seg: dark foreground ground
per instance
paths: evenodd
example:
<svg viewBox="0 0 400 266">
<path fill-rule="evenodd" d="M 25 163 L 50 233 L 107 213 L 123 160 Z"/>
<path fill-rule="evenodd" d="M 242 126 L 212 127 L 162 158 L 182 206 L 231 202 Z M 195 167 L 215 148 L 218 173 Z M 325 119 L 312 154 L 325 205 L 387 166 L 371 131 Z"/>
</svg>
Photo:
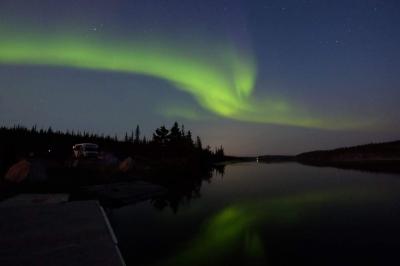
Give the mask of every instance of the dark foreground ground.
<svg viewBox="0 0 400 266">
<path fill-rule="evenodd" d="M 82 201 L 65 203 L 33 204 L 22 206 L 13 206 L 14 202 L 7 205 L 0 204 L 1 217 L 0 222 L 0 265 L 14 266 L 21 265 L 86 265 L 123 266 L 124 262 L 120 254 L 116 239 L 102 208 L 96 201 Z"/>
</svg>

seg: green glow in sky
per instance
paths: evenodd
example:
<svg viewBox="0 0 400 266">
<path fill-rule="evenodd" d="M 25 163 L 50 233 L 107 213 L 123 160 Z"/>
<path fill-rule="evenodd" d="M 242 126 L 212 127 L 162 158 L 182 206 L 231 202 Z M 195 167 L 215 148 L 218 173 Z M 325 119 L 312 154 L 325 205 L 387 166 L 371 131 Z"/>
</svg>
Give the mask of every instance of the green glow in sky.
<svg viewBox="0 0 400 266">
<path fill-rule="evenodd" d="M 178 89 L 191 94 L 203 109 L 218 116 L 241 121 L 261 123 L 267 123 L 327 129 L 341 129 L 358 126 L 348 121 L 320 117 L 308 114 L 305 110 L 283 99 L 257 99 L 254 95 L 254 90 L 256 79 L 256 65 L 252 56 L 247 52 L 237 49 L 231 44 L 215 45 L 211 48 L 199 47 L 193 44 L 175 44 L 166 40 L 124 41 L 97 39 L 80 34 L 68 34 L 64 33 L 59 35 L 39 33 L 12 33 L 0 30 L 1 38 L 0 45 L 0 64 L 43 65 L 80 68 L 84 69 L 142 74 L 163 79 L 171 83 Z M 192 117 L 191 113 L 181 115 L 185 117 Z M 213 50 L 208 54 L 207 49 Z"/>
</svg>

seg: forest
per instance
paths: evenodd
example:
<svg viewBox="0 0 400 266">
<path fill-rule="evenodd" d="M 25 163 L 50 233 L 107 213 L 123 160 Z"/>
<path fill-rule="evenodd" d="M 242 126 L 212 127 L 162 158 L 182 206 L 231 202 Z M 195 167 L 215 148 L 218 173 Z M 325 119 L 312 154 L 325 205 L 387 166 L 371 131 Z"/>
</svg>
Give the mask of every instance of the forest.
<svg viewBox="0 0 400 266">
<path fill-rule="evenodd" d="M 40 159 L 64 166 L 69 164 L 75 160 L 72 149 L 73 145 L 79 143 L 96 143 L 99 147 L 99 157 L 95 161 L 99 164 L 105 164 L 110 161 L 121 161 L 127 158 L 132 158 L 136 168 L 136 174 L 150 174 L 140 172 L 140 169 L 147 169 L 154 174 L 162 168 L 164 175 L 176 171 L 176 167 L 183 171 L 208 167 L 217 162 L 223 161 L 225 156 L 222 146 L 214 149 L 209 146 L 204 147 L 199 136 L 193 138 L 191 130 L 186 130 L 176 122 L 169 128 L 162 126 L 156 129 L 150 138 L 141 135 L 139 124 L 130 133 L 126 132 L 124 138 L 120 139 L 116 136 L 69 130 L 65 132 L 54 130 L 50 127 L 46 129 L 34 127 L 30 128 L 18 125 L 11 127 L 0 127 L 0 172 L 3 176 L 10 166 L 23 159 L 30 160 Z M 97 163 L 92 161 L 92 165 Z"/>
</svg>

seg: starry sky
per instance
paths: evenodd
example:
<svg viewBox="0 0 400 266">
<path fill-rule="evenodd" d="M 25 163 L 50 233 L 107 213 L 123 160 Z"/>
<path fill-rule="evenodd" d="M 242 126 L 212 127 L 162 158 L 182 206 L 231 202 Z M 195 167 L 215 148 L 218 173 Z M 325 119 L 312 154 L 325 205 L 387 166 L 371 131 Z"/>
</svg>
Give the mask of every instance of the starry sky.
<svg viewBox="0 0 400 266">
<path fill-rule="evenodd" d="M 204 143 L 214 146 L 224 145 L 226 153 L 238 155 L 279 154 L 293 154 L 309 150 L 399 139 L 400 133 L 400 15 L 400 2 L 393 0 L 327 0 L 223 1 L 133 0 L 97 1 L 82 0 L 60 1 L 38 1 L 2 0 L 0 4 L 0 124 L 7 126 L 17 124 L 64 130 L 71 129 L 123 136 L 139 124 L 143 133 L 149 136 L 156 127 L 164 124 L 170 126 L 175 120 L 202 137 Z"/>
</svg>

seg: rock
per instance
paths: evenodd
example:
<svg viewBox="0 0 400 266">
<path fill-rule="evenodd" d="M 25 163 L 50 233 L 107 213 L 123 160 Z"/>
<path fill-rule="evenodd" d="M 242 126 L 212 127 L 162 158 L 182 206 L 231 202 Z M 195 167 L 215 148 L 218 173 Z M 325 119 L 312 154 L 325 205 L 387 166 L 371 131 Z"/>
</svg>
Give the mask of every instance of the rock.
<svg viewBox="0 0 400 266">
<path fill-rule="evenodd" d="M 10 182 L 17 183 L 19 183 L 23 181 L 27 178 L 31 168 L 31 163 L 26 160 L 22 160 L 17 163 L 11 166 L 7 172 L 5 176 L 5 179 Z"/>
<path fill-rule="evenodd" d="M 134 163 L 132 158 L 130 157 L 127 158 L 120 163 L 118 169 L 122 172 L 127 172 L 133 168 L 133 163 Z"/>
<path fill-rule="evenodd" d="M 47 179 L 46 169 L 42 161 L 38 160 L 34 160 L 30 162 L 24 159 L 15 164 L 10 167 L 5 176 L 5 180 L 15 183 L 20 183 L 25 180 L 28 180 L 32 182 L 41 182 Z"/>
</svg>

